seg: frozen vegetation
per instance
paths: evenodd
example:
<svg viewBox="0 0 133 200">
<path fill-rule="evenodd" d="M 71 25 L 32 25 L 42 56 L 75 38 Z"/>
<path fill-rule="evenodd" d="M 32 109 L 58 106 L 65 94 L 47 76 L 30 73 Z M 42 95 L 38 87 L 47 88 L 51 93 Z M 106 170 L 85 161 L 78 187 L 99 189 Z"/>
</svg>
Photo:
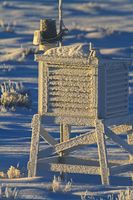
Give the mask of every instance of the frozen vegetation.
<svg viewBox="0 0 133 200">
<path fill-rule="evenodd" d="M 0 105 L 5 108 L 9 108 L 24 107 L 30 108 L 31 106 L 31 99 L 29 90 L 28 90 L 24 87 L 23 83 L 19 82 L 13 82 L 9 80 L 10 81 L 1 83 L 0 88 L 1 95 L 0 96 Z"/>
</svg>

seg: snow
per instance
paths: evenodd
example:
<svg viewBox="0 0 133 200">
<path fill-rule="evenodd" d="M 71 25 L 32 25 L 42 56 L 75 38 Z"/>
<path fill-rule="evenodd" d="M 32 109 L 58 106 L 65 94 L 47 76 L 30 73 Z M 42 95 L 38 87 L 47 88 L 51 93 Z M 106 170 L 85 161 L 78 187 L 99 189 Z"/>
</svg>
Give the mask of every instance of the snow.
<svg viewBox="0 0 133 200">
<path fill-rule="evenodd" d="M 38 86 L 37 82 L 38 70 L 37 64 L 34 60 L 33 50 L 29 54 L 25 54 L 25 49 L 29 49 L 33 48 L 32 44 L 34 31 L 39 29 L 39 20 L 42 18 L 54 18 L 58 20 L 58 15 L 57 10 L 58 8 L 56 0 L 40 0 L 36 1 L 28 0 L 1 0 L 0 7 L 0 66 L 6 65 L 11 66 L 11 70 L 0 73 L 0 83 L 9 80 L 18 81 L 22 81 L 26 87 L 30 90 L 33 101 L 32 110 L 18 109 L 15 112 L 3 110 L 0 111 L 0 171 L 6 172 L 12 164 L 15 168 L 18 165 L 25 177 L 27 176 L 27 164 L 29 156 L 31 133 L 31 121 L 33 114 L 37 113 L 37 98 Z M 102 54 L 107 56 L 132 58 L 133 54 L 133 45 L 132 41 L 133 29 L 133 4 L 132 0 L 122 0 L 118 1 L 110 0 L 95 0 L 95 2 L 88 0 L 64 0 L 63 11 L 63 17 L 65 26 L 69 29 L 68 35 L 64 37 L 63 44 L 70 47 L 64 47 L 47 51 L 45 55 L 49 56 L 55 54 L 65 57 L 88 57 L 89 53 L 89 45 L 90 41 L 95 47 L 99 49 Z M 45 173 L 44 178 L 28 179 L 30 178 L 22 178 L 18 180 L 8 180 L 1 179 L 0 183 L 4 187 L 8 186 L 17 187 L 19 194 L 19 198 L 26 199 L 45 199 L 49 200 L 54 199 L 81 199 L 80 195 L 85 193 L 86 189 L 91 194 L 116 193 L 121 190 L 127 189 L 126 185 L 129 185 L 129 179 L 115 178 L 111 178 L 111 183 L 118 186 L 97 186 L 101 183 L 99 177 L 84 175 L 70 174 L 66 176 L 67 181 L 73 178 L 72 190 L 67 193 L 60 192 L 54 193 L 48 190 L 55 174 L 49 172 L 46 165 L 42 168 Z M 112 160 L 117 160 L 122 159 L 123 163 L 129 159 L 128 153 L 109 140 L 107 142 L 109 155 Z M 83 147 L 74 151 L 71 155 L 81 157 L 92 159 L 97 159 L 98 157 L 96 145 L 89 147 Z M 51 122 L 49 119 L 45 119 L 45 123 L 46 129 L 50 132 L 52 136 L 59 136 L 59 127 Z M 88 131 L 88 127 L 72 127 L 72 137 Z M 46 142 L 41 142 L 41 149 L 45 149 L 46 156 L 51 155 L 51 149 Z M 133 73 L 132 66 L 130 66 L 129 86 L 132 91 L 133 85 Z M 133 95 L 131 94 L 129 98 L 129 103 L 130 111 L 133 111 L 133 104 L 132 106 Z M 126 139 L 126 134 L 122 136 Z M 128 175 L 123 173 L 123 176 Z M 74 44 L 74 47 L 70 46 Z"/>
<path fill-rule="evenodd" d="M 89 47 L 89 45 L 87 44 L 83 44 L 79 45 L 73 45 L 60 47 L 52 48 L 48 50 L 44 53 L 44 55 L 51 56 L 53 55 L 59 57 L 65 57 L 76 58 L 80 58 L 89 57 L 90 52 Z"/>
</svg>

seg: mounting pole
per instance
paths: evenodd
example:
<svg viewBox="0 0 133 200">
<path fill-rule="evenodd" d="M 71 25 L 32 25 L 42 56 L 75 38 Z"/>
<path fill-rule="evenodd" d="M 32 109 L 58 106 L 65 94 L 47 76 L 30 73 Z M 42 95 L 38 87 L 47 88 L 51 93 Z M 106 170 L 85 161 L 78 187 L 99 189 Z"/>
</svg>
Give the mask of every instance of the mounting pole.
<svg viewBox="0 0 133 200">
<path fill-rule="evenodd" d="M 63 125 L 61 122 L 60 127 L 60 143 L 69 140 L 70 131 L 70 127 L 66 124 L 63 123 Z M 62 1 L 64 0 L 59 0 L 59 8 L 58 6 L 59 12 L 59 34 L 61 34 L 61 38 L 59 42 L 59 47 L 63 46 L 62 45 L 62 34 L 63 28 L 62 30 L 63 25 L 63 21 L 62 17 L 63 19 L 62 10 Z M 62 180 L 64 177 L 64 173 L 60 171 L 60 176 Z M 61 160 L 58 162 L 62 162 L 63 154 L 63 152 L 61 152 L 60 155 Z"/>
<path fill-rule="evenodd" d="M 61 35 L 62 31 L 63 22 L 62 17 L 62 0 L 59 0 L 59 8 L 58 6 L 59 14 L 59 32 Z M 61 40 L 59 42 L 59 46 L 62 46 L 62 37 Z"/>
</svg>

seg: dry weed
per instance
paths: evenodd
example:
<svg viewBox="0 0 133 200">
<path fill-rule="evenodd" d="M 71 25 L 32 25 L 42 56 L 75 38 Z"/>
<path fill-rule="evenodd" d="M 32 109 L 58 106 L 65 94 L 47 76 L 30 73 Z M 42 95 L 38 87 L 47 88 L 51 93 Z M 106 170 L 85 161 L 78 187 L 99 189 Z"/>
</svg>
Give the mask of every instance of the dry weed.
<svg viewBox="0 0 133 200">
<path fill-rule="evenodd" d="M 7 177 L 5 173 L 3 172 L 4 171 L 0 172 L 0 178 L 6 178 Z"/>
<path fill-rule="evenodd" d="M 7 172 L 7 175 L 9 179 L 18 178 L 20 178 L 21 175 L 20 170 L 12 166 L 11 166 Z"/>
</svg>

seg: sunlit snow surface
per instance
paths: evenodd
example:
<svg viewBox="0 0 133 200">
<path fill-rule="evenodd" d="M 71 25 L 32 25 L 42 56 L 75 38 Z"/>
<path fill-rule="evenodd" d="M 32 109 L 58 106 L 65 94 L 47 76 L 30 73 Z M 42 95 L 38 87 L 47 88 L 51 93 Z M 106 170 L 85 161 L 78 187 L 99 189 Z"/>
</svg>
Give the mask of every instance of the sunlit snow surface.
<svg viewBox="0 0 133 200">
<path fill-rule="evenodd" d="M 23 58 L 23 49 L 28 48 L 32 48 L 33 32 L 39 29 L 39 20 L 42 18 L 54 18 L 58 20 L 58 9 L 57 0 L 40 0 L 36 1 L 30 0 L 13 0 L 3 1 L 1 0 L 0 5 L 0 67 L 4 64 L 11 66 L 11 70 L 7 72 L 0 71 L 0 82 L 3 82 L 7 80 L 22 81 L 27 88 L 31 91 L 32 99 L 32 110 L 18 109 L 14 112 L 1 110 L 0 115 L 0 171 L 6 172 L 11 165 L 17 166 L 19 163 L 19 167 L 24 174 L 27 175 L 27 164 L 29 156 L 31 130 L 30 125 L 33 114 L 37 113 L 37 90 L 38 92 L 37 78 L 38 74 L 37 69 L 37 64 L 34 60 L 33 52 Z M 94 1 L 84 0 L 64 0 L 63 11 L 64 24 L 69 30 L 68 34 L 64 39 L 63 45 L 71 45 L 92 42 L 95 47 L 100 49 L 102 54 L 107 56 L 133 58 L 133 4 L 132 0 L 123 1 L 123 0 L 118 1 L 110 0 L 98 0 Z M 52 181 L 54 173 L 47 173 L 46 171 L 44 179 L 22 180 L 13 186 L 19 186 L 19 197 L 23 199 L 74 199 L 80 199 L 80 196 L 78 192 L 87 191 L 85 190 L 93 191 L 94 189 L 101 190 L 103 189 L 95 185 L 97 183 L 99 183 L 99 177 L 76 175 L 66 175 L 67 180 L 73 179 L 73 186 L 72 191 L 66 194 L 60 193 L 52 193 L 46 188 L 50 187 L 47 183 Z M 108 140 L 107 144 L 111 147 L 109 150 L 109 155 L 111 159 L 128 159 L 128 154 Z M 85 146 L 79 150 L 75 151 L 72 155 L 90 158 L 98 158 L 97 151 L 95 145 L 88 149 Z M 133 73 L 131 65 L 129 80 L 130 91 L 129 106 L 131 113 L 133 108 L 132 103 L 132 93 Z M 48 130 L 54 135 L 59 130 L 54 126 L 46 125 Z M 74 136 L 80 134 L 83 128 L 73 127 Z M 124 185 L 128 184 L 128 180 L 123 182 L 120 179 L 119 184 Z M 10 184 L 5 179 L 4 184 Z M 45 148 L 47 149 L 49 145 L 45 144 Z M 41 149 L 44 144 L 41 141 Z M 45 171 L 48 167 L 44 167 Z M 0 180 L 0 184 L 4 181 Z M 94 184 L 95 187 L 90 186 Z"/>
</svg>

